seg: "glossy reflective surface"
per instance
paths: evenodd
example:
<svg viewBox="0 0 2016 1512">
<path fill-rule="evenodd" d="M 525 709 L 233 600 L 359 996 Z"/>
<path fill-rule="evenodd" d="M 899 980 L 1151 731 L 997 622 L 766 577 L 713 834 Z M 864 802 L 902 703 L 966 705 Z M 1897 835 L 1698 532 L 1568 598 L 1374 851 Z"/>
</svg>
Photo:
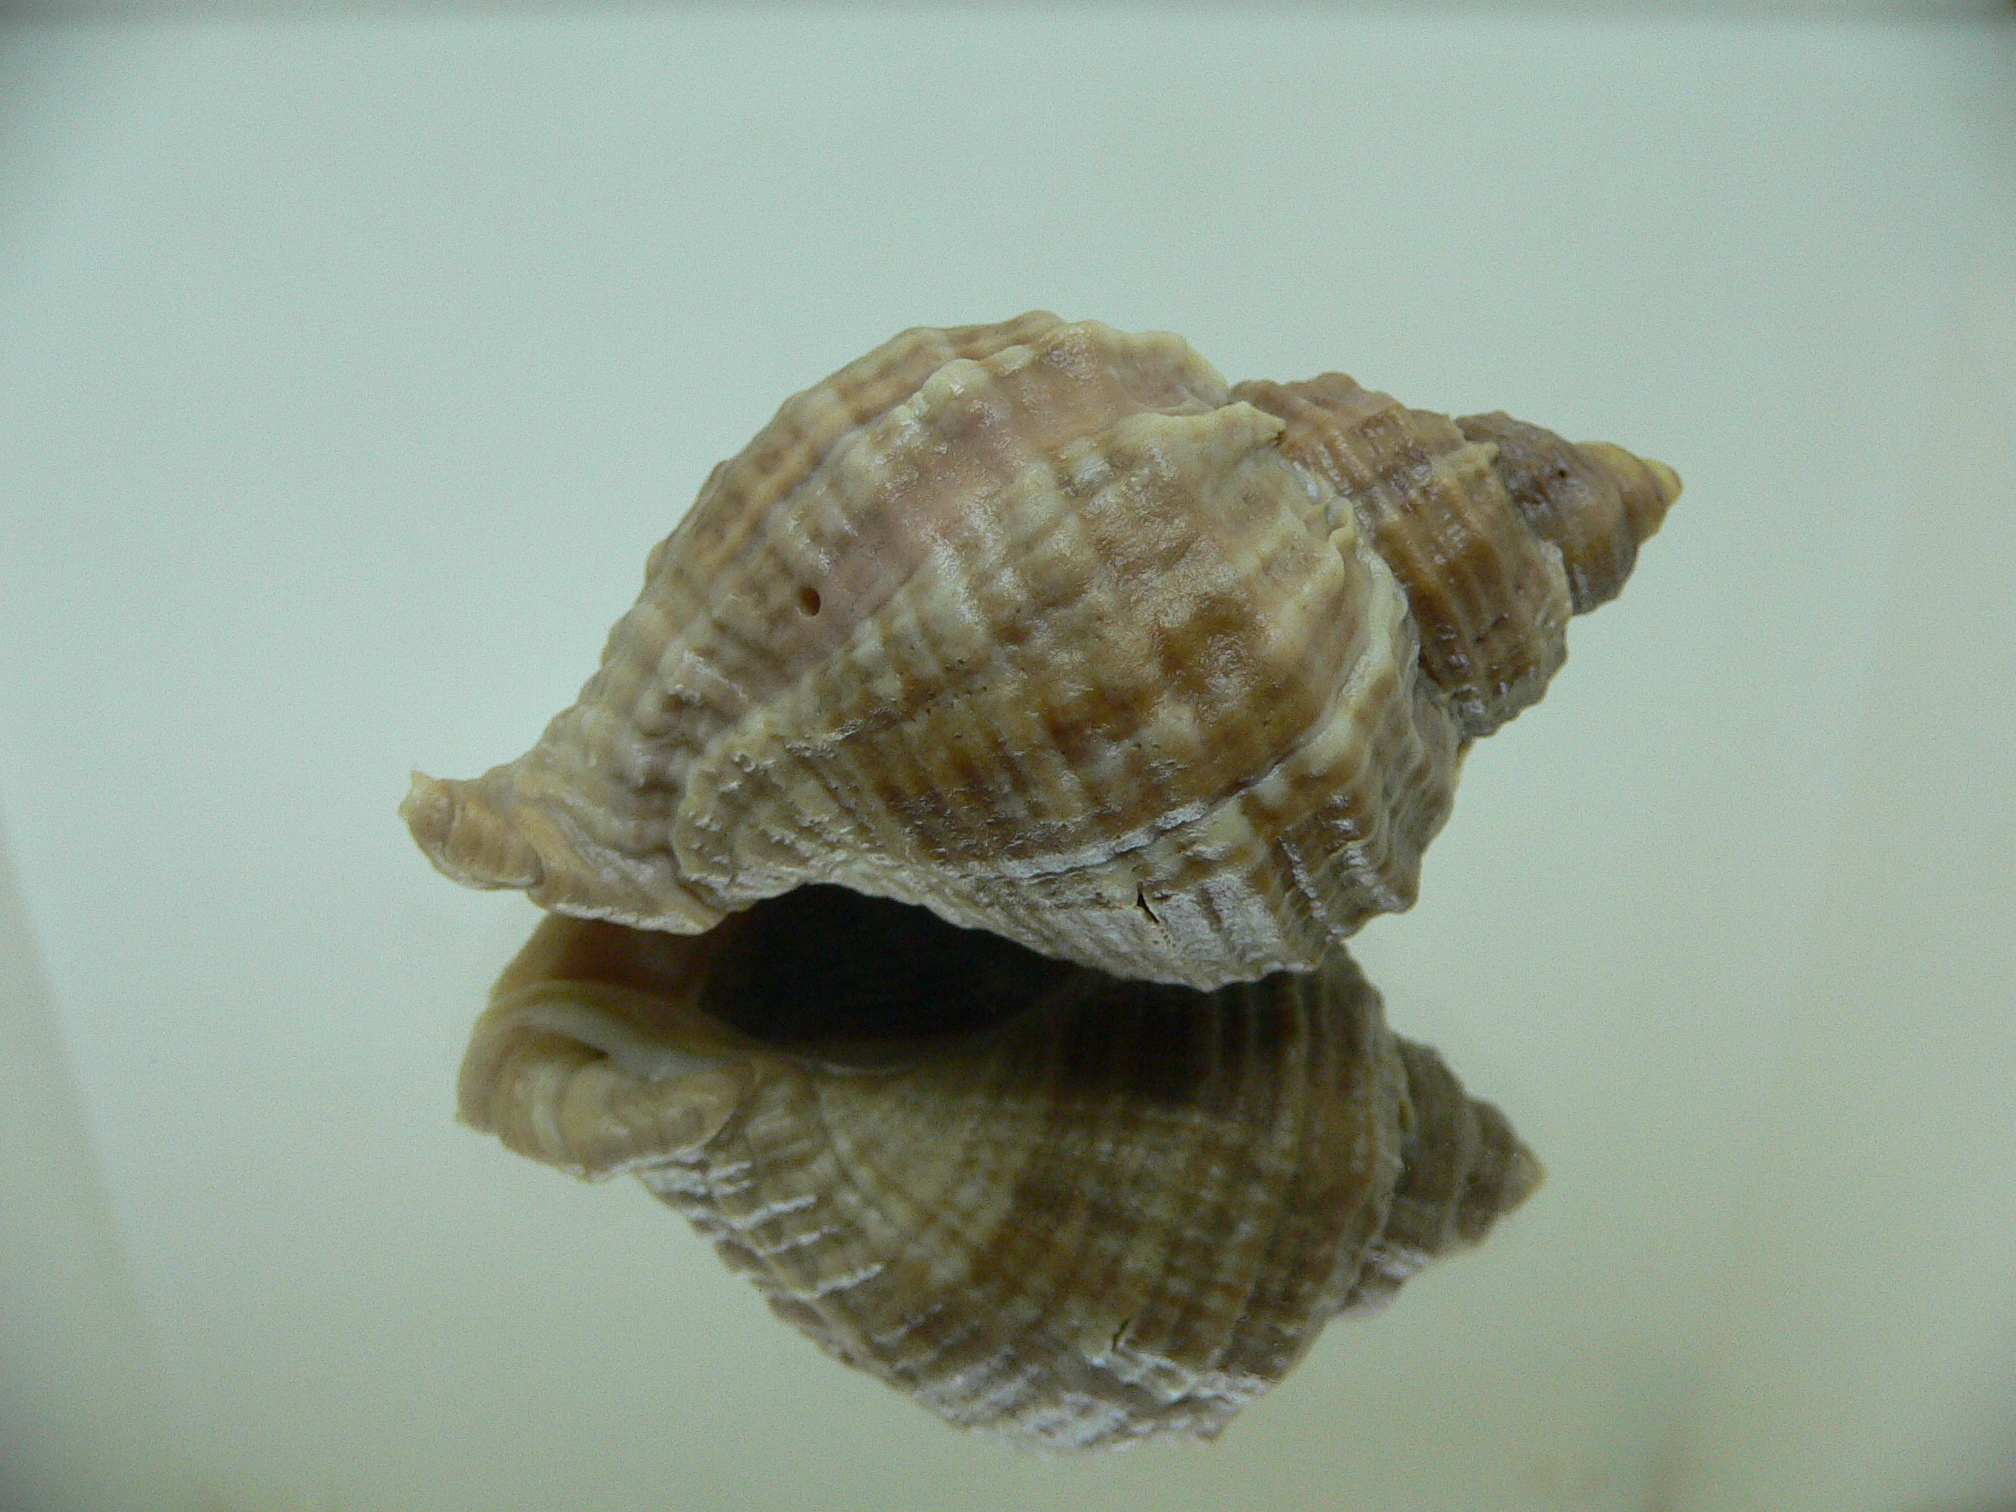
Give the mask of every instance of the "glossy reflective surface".
<svg viewBox="0 0 2016 1512">
<path fill-rule="evenodd" d="M 95 1157 L 115 1280 L 58 1250 L 1 1264 L 8 1400 L 49 1404 L 43 1368 L 91 1319 L 128 1318 L 166 1441 L 225 1505 L 416 1509 L 923 1507 L 1190 1507 L 1215 1501 L 1416 1508 L 1994 1509 L 2016 1490 L 2016 1170 L 2011 1163 L 2016 905 L 2010 413 L 2016 410 L 2016 65 L 2007 31 L 1347 15 L 1230 16 L 465 14 L 6 33 L 0 61 L 0 803 L 45 991 L 9 990 L 9 1025 L 36 1023 L 52 1146 Z M 1229 374 L 1347 371 L 1462 413 L 1499 406 L 1671 461 L 1688 490 L 1622 599 L 1583 622 L 1545 704 L 1475 749 L 1416 906 L 1357 941 L 1396 1031 L 1437 1044 L 1547 1158 L 1549 1182 L 1478 1254 L 1418 1278 L 1382 1319 L 1327 1334 L 1295 1376 L 1206 1451 L 1032 1468 L 832 1366 L 655 1207 L 539 1172 L 451 1122 L 454 1072 L 482 994 L 534 921 L 522 902 L 444 887 L 393 817 L 409 765 L 470 772 L 534 739 L 637 589 L 640 554 L 785 393 L 913 321 L 981 319 L 1036 305 L 1185 334 Z M 9 1128 L 4 1234 L 49 1235 L 80 1178 Z"/>
</svg>

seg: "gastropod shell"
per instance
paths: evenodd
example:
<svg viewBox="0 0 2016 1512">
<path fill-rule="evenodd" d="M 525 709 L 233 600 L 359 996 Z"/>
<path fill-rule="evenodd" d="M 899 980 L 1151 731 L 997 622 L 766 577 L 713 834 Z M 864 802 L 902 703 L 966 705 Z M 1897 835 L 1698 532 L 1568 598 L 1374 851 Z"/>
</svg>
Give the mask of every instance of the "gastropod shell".
<svg viewBox="0 0 2016 1512">
<path fill-rule="evenodd" d="M 520 888 L 554 911 L 691 934 L 759 901 L 819 882 L 901 901 L 1114 975 L 1212 989 L 1282 970 L 1310 970 L 1369 916 L 1412 903 L 1423 850 L 1448 816 L 1462 751 L 1537 699 L 1565 653 L 1566 620 L 1614 595 L 1681 487 L 1672 470 L 1603 443 L 1577 445 L 1499 414 L 1455 420 L 1406 407 L 1334 373 L 1302 383 L 1230 386 L 1181 340 L 1034 313 L 998 325 L 908 331 L 789 402 L 740 455 L 716 469 L 689 513 L 649 558 L 642 597 L 611 633 L 600 668 L 529 753 L 470 782 L 417 777 L 403 813 L 437 867 L 473 886 Z"/>
</svg>

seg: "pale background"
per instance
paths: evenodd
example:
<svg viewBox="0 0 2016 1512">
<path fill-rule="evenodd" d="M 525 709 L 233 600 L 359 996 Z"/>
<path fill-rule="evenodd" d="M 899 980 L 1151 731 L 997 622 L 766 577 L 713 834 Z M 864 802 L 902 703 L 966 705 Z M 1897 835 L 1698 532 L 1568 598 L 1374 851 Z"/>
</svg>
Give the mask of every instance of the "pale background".
<svg viewBox="0 0 2016 1512">
<path fill-rule="evenodd" d="M 1630 13 L 1290 9 L 833 11 L 171 6 L 107 2 L 80 24 L 46 2 L 0 30 L 0 815 L 0 1459 L 0 1506 L 15 1508 L 567 1512 L 1175 1507 L 2006 1512 L 2016 1500 L 2016 19 L 2004 5 L 1640 8 Z M 1416 1279 L 1381 1320 L 1336 1328 L 1214 1448 L 1045 1464 L 963 1437 L 781 1326 L 676 1217 L 629 1184 L 580 1188 L 453 1124 L 452 1077 L 486 984 L 533 921 L 522 899 L 460 891 L 430 872 L 393 815 L 411 766 L 462 776 L 519 752 L 587 674 L 655 539 L 782 398 L 909 323 L 994 320 L 1032 306 L 1186 334 L 1231 379 L 1342 369 L 1419 405 L 1514 414 L 1669 459 L 1688 491 L 1619 603 L 1573 626 L 1571 660 L 1544 704 L 1476 751 L 1413 913 L 1368 927 L 1358 948 L 1400 1031 L 1434 1042 L 1548 1160 L 1550 1184 L 1481 1251 Z"/>
</svg>

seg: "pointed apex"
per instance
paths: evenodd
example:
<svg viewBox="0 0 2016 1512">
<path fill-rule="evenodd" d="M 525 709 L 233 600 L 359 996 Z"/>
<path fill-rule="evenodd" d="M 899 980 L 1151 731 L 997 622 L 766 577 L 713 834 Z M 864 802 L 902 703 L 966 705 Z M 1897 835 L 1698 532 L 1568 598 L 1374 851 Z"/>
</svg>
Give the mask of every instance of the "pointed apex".
<svg viewBox="0 0 2016 1512">
<path fill-rule="evenodd" d="M 1577 450 L 1601 472 L 1607 473 L 1617 488 L 1627 529 L 1639 545 L 1659 530 L 1667 511 L 1682 493 L 1682 481 L 1670 466 L 1653 459 L 1641 457 L 1621 447 L 1602 442 L 1579 443 Z"/>
<path fill-rule="evenodd" d="M 1513 1130 L 1501 1112 L 1492 1104 L 1471 1098 L 1470 1108 L 1478 1129 L 1479 1145 L 1456 1208 L 1455 1223 L 1456 1238 L 1464 1245 L 1480 1244 L 1498 1219 L 1520 1207 L 1544 1181 L 1544 1166 Z"/>
<path fill-rule="evenodd" d="M 1677 472 L 1669 466 L 1655 459 L 1643 458 L 1646 467 L 1652 471 L 1659 484 L 1662 496 L 1662 507 L 1668 507 L 1678 499 L 1683 489 L 1683 483 Z"/>
<path fill-rule="evenodd" d="M 1632 571 L 1639 546 L 1656 531 L 1681 488 L 1677 473 L 1663 464 L 1648 461 L 1620 447 L 1604 442 L 1570 443 L 1555 433 L 1499 413 L 1463 417 L 1456 422 L 1469 441 L 1494 448 L 1491 467 L 1533 532 L 1559 549 L 1576 614 L 1585 613 L 1615 597 Z"/>
</svg>

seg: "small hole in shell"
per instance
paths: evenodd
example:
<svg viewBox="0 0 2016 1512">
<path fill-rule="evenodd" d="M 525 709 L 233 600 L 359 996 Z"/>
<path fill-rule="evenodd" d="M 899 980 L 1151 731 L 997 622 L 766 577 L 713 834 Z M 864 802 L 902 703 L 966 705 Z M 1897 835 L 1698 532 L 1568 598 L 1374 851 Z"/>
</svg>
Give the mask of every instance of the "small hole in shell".
<svg viewBox="0 0 2016 1512">
<path fill-rule="evenodd" d="M 806 585 L 798 591 L 798 603 L 802 612 L 809 617 L 818 615 L 822 605 L 821 597 L 816 589 Z"/>
</svg>

